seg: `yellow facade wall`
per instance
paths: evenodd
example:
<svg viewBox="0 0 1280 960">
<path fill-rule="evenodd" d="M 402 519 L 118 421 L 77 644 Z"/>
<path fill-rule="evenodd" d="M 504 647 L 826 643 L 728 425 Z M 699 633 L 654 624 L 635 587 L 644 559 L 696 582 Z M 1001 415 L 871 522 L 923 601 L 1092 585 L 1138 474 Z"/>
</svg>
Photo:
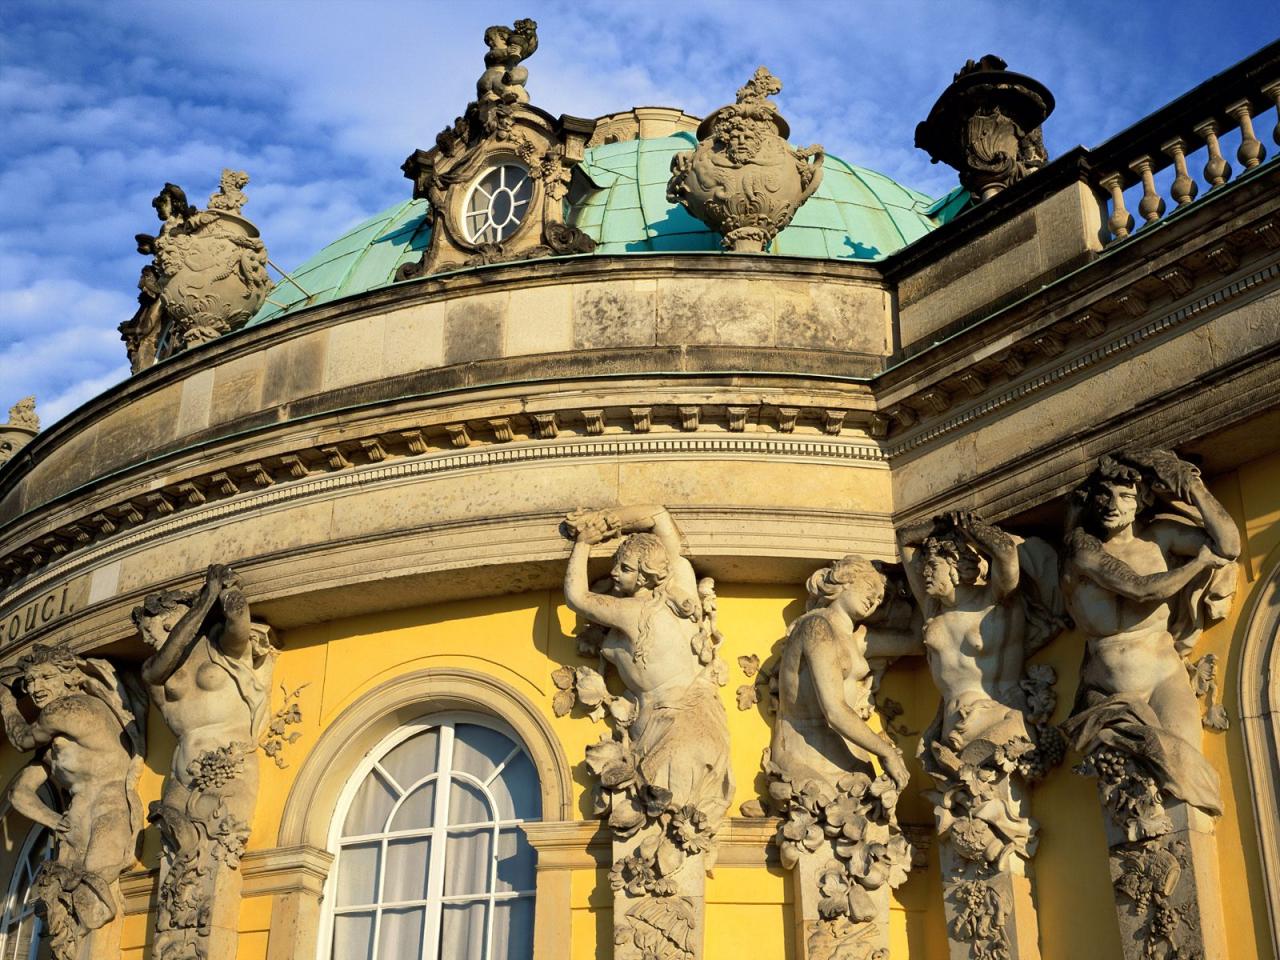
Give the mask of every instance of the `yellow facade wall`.
<svg viewBox="0 0 1280 960">
<path fill-rule="evenodd" d="M 580 768 L 585 747 L 605 733 L 605 726 L 577 717 L 553 717 L 551 671 L 564 664 L 578 665 L 573 618 L 556 590 L 433 605 L 427 596 L 419 607 L 315 625 L 285 632 L 275 674 L 277 707 L 282 699 L 279 686 L 302 687 L 300 740 L 286 748 L 284 770 L 263 758 L 259 806 L 249 844 L 250 851 L 274 848 L 289 791 L 319 736 L 344 709 L 396 675 L 429 668 L 466 668 L 499 678 L 543 710 L 574 772 L 576 817 L 590 818 L 588 779 Z M 1120 955 L 1099 806 L 1092 781 L 1071 773 L 1071 757 L 1033 792 L 1033 814 L 1041 823 L 1041 843 L 1034 863 L 1043 960 Z M 760 758 L 769 736 L 768 720 L 760 708 L 738 711 L 734 691 L 746 680 L 736 658 L 753 652 L 765 660 L 785 634 L 786 624 L 803 610 L 802 588 L 719 584 L 719 613 L 731 679 L 720 693 L 730 720 L 737 805 L 761 795 Z M 1226 811 L 1217 831 L 1227 928 L 1232 960 L 1259 956 L 1269 939 L 1254 821 L 1239 725 L 1222 734 L 1205 732 L 1204 751 L 1222 776 Z M 1206 633 L 1196 653 L 1219 654 L 1221 693 L 1229 714 L 1236 716 L 1240 631 L 1251 593 L 1280 558 L 1280 454 L 1213 478 L 1210 486 L 1247 532 L 1240 587 L 1231 617 Z M 707 884 L 707 960 L 793 957 L 791 877 L 778 868 L 721 866 Z M 892 927 L 894 957 L 941 957 L 947 953 L 936 852 L 930 851 L 928 867 L 918 868 L 896 893 Z M 573 960 L 610 957 L 610 895 L 605 870 L 584 868 L 572 875 L 570 918 Z M 909 657 L 891 667 L 881 694 L 902 704 L 899 741 L 910 757 L 938 702 L 924 661 Z M 1059 671 L 1057 721 L 1070 711 L 1083 645 L 1078 633 L 1062 635 L 1036 657 Z M 241 906 L 240 960 L 266 960 L 272 898 L 250 896 Z M 153 707 L 147 768 L 140 785 L 144 805 L 159 797 L 173 741 Z M 898 812 L 905 823 L 931 824 L 930 805 L 919 795 L 928 785 L 918 766 Z M 126 918 L 121 942 L 128 960 L 149 958 L 147 917 L 137 912 Z M 0 823 L 0 865 L 8 869 L 24 834 L 12 813 Z M 10 747 L 0 752 L 0 782 L 8 783 L 24 761 Z M 154 828 L 147 828 L 141 865 L 154 868 L 159 847 Z"/>
</svg>

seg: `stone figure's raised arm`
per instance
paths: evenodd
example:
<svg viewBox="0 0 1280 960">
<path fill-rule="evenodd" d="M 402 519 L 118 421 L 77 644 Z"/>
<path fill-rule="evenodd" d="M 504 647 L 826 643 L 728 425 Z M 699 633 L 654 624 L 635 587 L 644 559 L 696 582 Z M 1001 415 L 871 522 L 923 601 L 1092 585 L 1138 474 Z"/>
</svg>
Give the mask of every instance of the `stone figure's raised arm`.
<svg viewBox="0 0 1280 960">
<path fill-rule="evenodd" d="M 238 576 L 228 568 L 223 567 L 222 572 L 222 581 L 223 585 L 220 595 L 220 601 L 225 619 L 222 632 L 218 642 L 225 654 L 235 657 L 242 657 L 251 648 L 252 634 L 249 603 L 243 592 Z"/>
<path fill-rule="evenodd" d="M 880 736 L 853 710 L 846 698 L 839 656 L 840 639 L 825 620 L 815 618 L 805 625 L 802 640 L 804 654 L 810 665 L 810 674 L 819 705 L 830 727 L 847 741 L 879 758 L 887 774 L 902 788 L 906 786 L 909 776 L 898 749 Z"/>
<path fill-rule="evenodd" d="M 575 538 L 566 569 L 564 584 L 565 602 L 573 612 L 599 625 L 622 630 L 633 637 L 638 629 L 639 612 L 623 599 L 591 591 L 587 568 L 590 546 L 604 538 L 603 528 L 583 519 L 585 514 L 575 514 L 566 519 L 566 524 Z"/>
<path fill-rule="evenodd" d="M 1011 537 L 998 527 L 987 523 L 972 513 L 955 513 L 950 516 L 955 527 L 963 533 L 988 557 L 990 564 L 988 579 L 995 591 L 998 598 L 1002 600 L 1011 595 L 1017 589 L 1020 575 L 1016 543 Z"/>
<path fill-rule="evenodd" d="M 42 731 L 43 740 L 39 738 L 36 731 L 36 724 L 27 724 L 17 706 L 15 696 L 7 683 L 0 683 L 0 711 L 8 738 L 16 749 L 23 752 L 33 750 L 38 746 L 49 742 L 50 737 Z"/>
<path fill-rule="evenodd" d="M 176 624 L 159 650 L 144 663 L 141 671 L 144 681 L 152 686 L 165 683 L 185 659 L 191 649 L 200 638 L 204 622 L 222 590 L 222 572 L 226 568 L 211 564 L 202 588 L 190 608 Z"/>
<path fill-rule="evenodd" d="M 918 606 L 925 606 L 927 592 L 924 584 L 920 558 L 920 549 L 927 538 L 933 534 L 936 528 L 935 519 L 927 519 L 898 529 L 896 533 L 903 568 L 909 587 Z"/>
<path fill-rule="evenodd" d="M 21 771 L 14 781 L 10 789 L 9 797 L 12 807 L 21 814 L 34 822 L 39 823 L 59 833 L 64 832 L 69 826 L 67 818 L 48 806 L 40 797 L 38 791 L 49 779 L 47 770 L 38 762 L 33 762 Z"/>
<path fill-rule="evenodd" d="M 1099 586 L 1122 597 L 1138 602 L 1148 602 L 1169 599 L 1183 589 L 1194 577 L 1207 568 L 1215 568 L 1228 564 L 1229 560 L 1217 554 L 1209 544 L 1202 545 L 1198 553 L 1184 564 L 1166 572 L 1140 576 L 1127 564 L 1090 543 L 1091 538 L 1077 530 L 1070 541 L 1072 566 Z"/>
</svg>

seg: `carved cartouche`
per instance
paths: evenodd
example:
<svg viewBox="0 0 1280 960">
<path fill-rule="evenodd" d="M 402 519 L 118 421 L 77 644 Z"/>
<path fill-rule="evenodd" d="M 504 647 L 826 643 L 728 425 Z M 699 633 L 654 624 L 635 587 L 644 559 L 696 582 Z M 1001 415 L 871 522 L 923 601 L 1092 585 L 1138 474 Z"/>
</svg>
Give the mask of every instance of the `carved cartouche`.
<svg viewBox="0 0 1280 960">
<path fill-rule="evenodd" d="M 762 66 L 738 93 L 737 102 L 714 111 L 698 128 L 699 143 L 695 151 L 679 153 L 673 158 L 667 198 L 686 207 L 690 213 L 722 235 L 724 248 L 737 252 L 762 252 L 791 220 L 800 206 L 816 191 L 821 181 L 824 152 L 820 145 L 797 151 L 786 140 L 790 128 L 767 97 L 781 90 L 781 83 Z"/>
</svg>

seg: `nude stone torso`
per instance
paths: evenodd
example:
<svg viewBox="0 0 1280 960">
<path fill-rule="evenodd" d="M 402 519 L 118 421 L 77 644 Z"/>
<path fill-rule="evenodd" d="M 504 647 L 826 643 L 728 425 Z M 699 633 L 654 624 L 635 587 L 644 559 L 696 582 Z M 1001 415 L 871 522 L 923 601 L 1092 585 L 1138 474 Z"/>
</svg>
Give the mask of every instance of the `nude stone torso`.
<svg viewBox="0 0 1280 960">
<path fill-rule="evenodd" d="M 804 774 L 797 766 L 806 767 L 811 774 L 833 782 L 850 770 L 868 759 L 832 728 L 820 704 L 805 650 L 805 641 L 832 643 L 836 652 L 845 700 L 857 710 L 869 700 L 870 668 L 865 658 L 865 628 L 857 627 L 850 638 L 841 638 L 824 609 L 805 614 L 795 625 L 786 643 L 779 672 L 779 712 L 773 735 L 772 756 L 793 778 Z"/>
<path fill-rule="evenodd" d="M 164 684 L 150 686 L 151 694 L 178 740 L 173 758 L 172 773 L 175 778 L 186 782 L 188 765 L 204 752 L 233 744 L 250 743 L 253 739 L 251 711 L 242 698 L 240 690 L 226 670 L 211 660 L 209 643 L 216 642 L 215 638 L 202 638 Z"/>
<path fill-rule="evenodd" d="M 932 608 L 924 626 L 923 637 L 932 676 L 946 704 L 971 694 L 1002 701 L 1010 706 L 1018 706 L 1017 684 L 1022 672 L 1022 650 L 1025 621 L 1017 604 L 1002 604 L 993 600 L 989 589 L 958 586 L 955 606 L 944 606 L 935 599 L 929 602 Z"/>
<path fill-rule="evenodd" d="M 660 608 L 649 612 L 651 622 L 643 659 L 637 660 L 634 656 L 636 645 L 624 632 L 615 628 L 609 630 L 601 647 L 601 656 L 616 668 L 626 687 L 637 695 L 639 701 L 669 702 L 677 700 L 701 670 L 701 666 L 693 652 L 692 641 L 699 628 L 692 621 L 677 617 L 663 603 Z M 662 603 L 649 599 L 636 599 L 637 603 Z"/>
<path fill-rule="evenodd" d="M 58 730 L 48 746 L 47 761 L 52 779 L 74 796 L 86 796 L 120 788 L 126 777 L 130 758 L 120 741 L 118 720 L 109 708 L 94 698 L 84 695 L 70 695 L 47 705 L 42 712 L 42 721 Z"/>
<path fill-rule="evenodd" d="M 1181 676 L 1184 669 L 1168 629 L 1172 612 L 1167 600 L 1141 601 L 1128 599 L 1098 585 L 1084 575 L 1069 561 L 1066 566 L 1065 584 L 1068 609 L 1077 624 L 1087 635 L 1087 657 L 1083 676 L 1086 683 L 1109 692 L 1126 692 L 1147 695 L 1158 685 L 1172 676 Z M 1138 575 L 1162 573 L 1170 569 L 1164 547 L 1150 527 L 1130 540 L 1102 544 L 1105 552 L 1126 564 Z"/>
</svg>

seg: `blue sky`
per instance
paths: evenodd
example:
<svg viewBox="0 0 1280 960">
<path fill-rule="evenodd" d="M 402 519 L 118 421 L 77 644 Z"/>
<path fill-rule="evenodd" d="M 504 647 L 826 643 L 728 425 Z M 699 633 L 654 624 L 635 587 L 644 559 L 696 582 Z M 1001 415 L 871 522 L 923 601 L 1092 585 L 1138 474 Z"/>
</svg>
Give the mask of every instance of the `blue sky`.
<svg viewBox="0 0 1280 960">
<path fill-rule="evenodd" d="M 532 101 L 551 112 L 591 117 L 637 105 L 672 105 L 700 115 L 728 101 L 759 64 L 766 64 L 785 84 L 778 101 L 798 143 L 822 143 L 830 152 L 937 197 L 955 185 L 954 173 L 913 148 L 913 129 L 965 59 L 993 52 L 1050 87 L 1059 105 L 1044 130 L 1051 157 L 1078 143 L 1094 145 L 1276 37 L 1280 21 L 1271 0 L 1212 5 L 1184 0 L 1113 2 L 851 0 L 612 2 L 530 0 L 477 3 L 376 0 L 110 0 L 3 0 L 0 4 L 0 417 L 15 400 L 35 392 L 45 427 L 129 374 L 116 326 L 135 312 L 137 273 L 146 260 L 135 252 L 133 234 L 157 227 L 149 202 L 166 180 L 178 183 L 202 206 L 225 165 L 250 172 L 248 215 L 260 226 L 273 261 L 290 270 L 351 225 L 411 194 L 398 166 L 415 147 L 426 148 L 470 99 L 483 65 L 483 28 L 530 15 L 539 22 L 540 49 L 527 64 Z"/>
</svg>

